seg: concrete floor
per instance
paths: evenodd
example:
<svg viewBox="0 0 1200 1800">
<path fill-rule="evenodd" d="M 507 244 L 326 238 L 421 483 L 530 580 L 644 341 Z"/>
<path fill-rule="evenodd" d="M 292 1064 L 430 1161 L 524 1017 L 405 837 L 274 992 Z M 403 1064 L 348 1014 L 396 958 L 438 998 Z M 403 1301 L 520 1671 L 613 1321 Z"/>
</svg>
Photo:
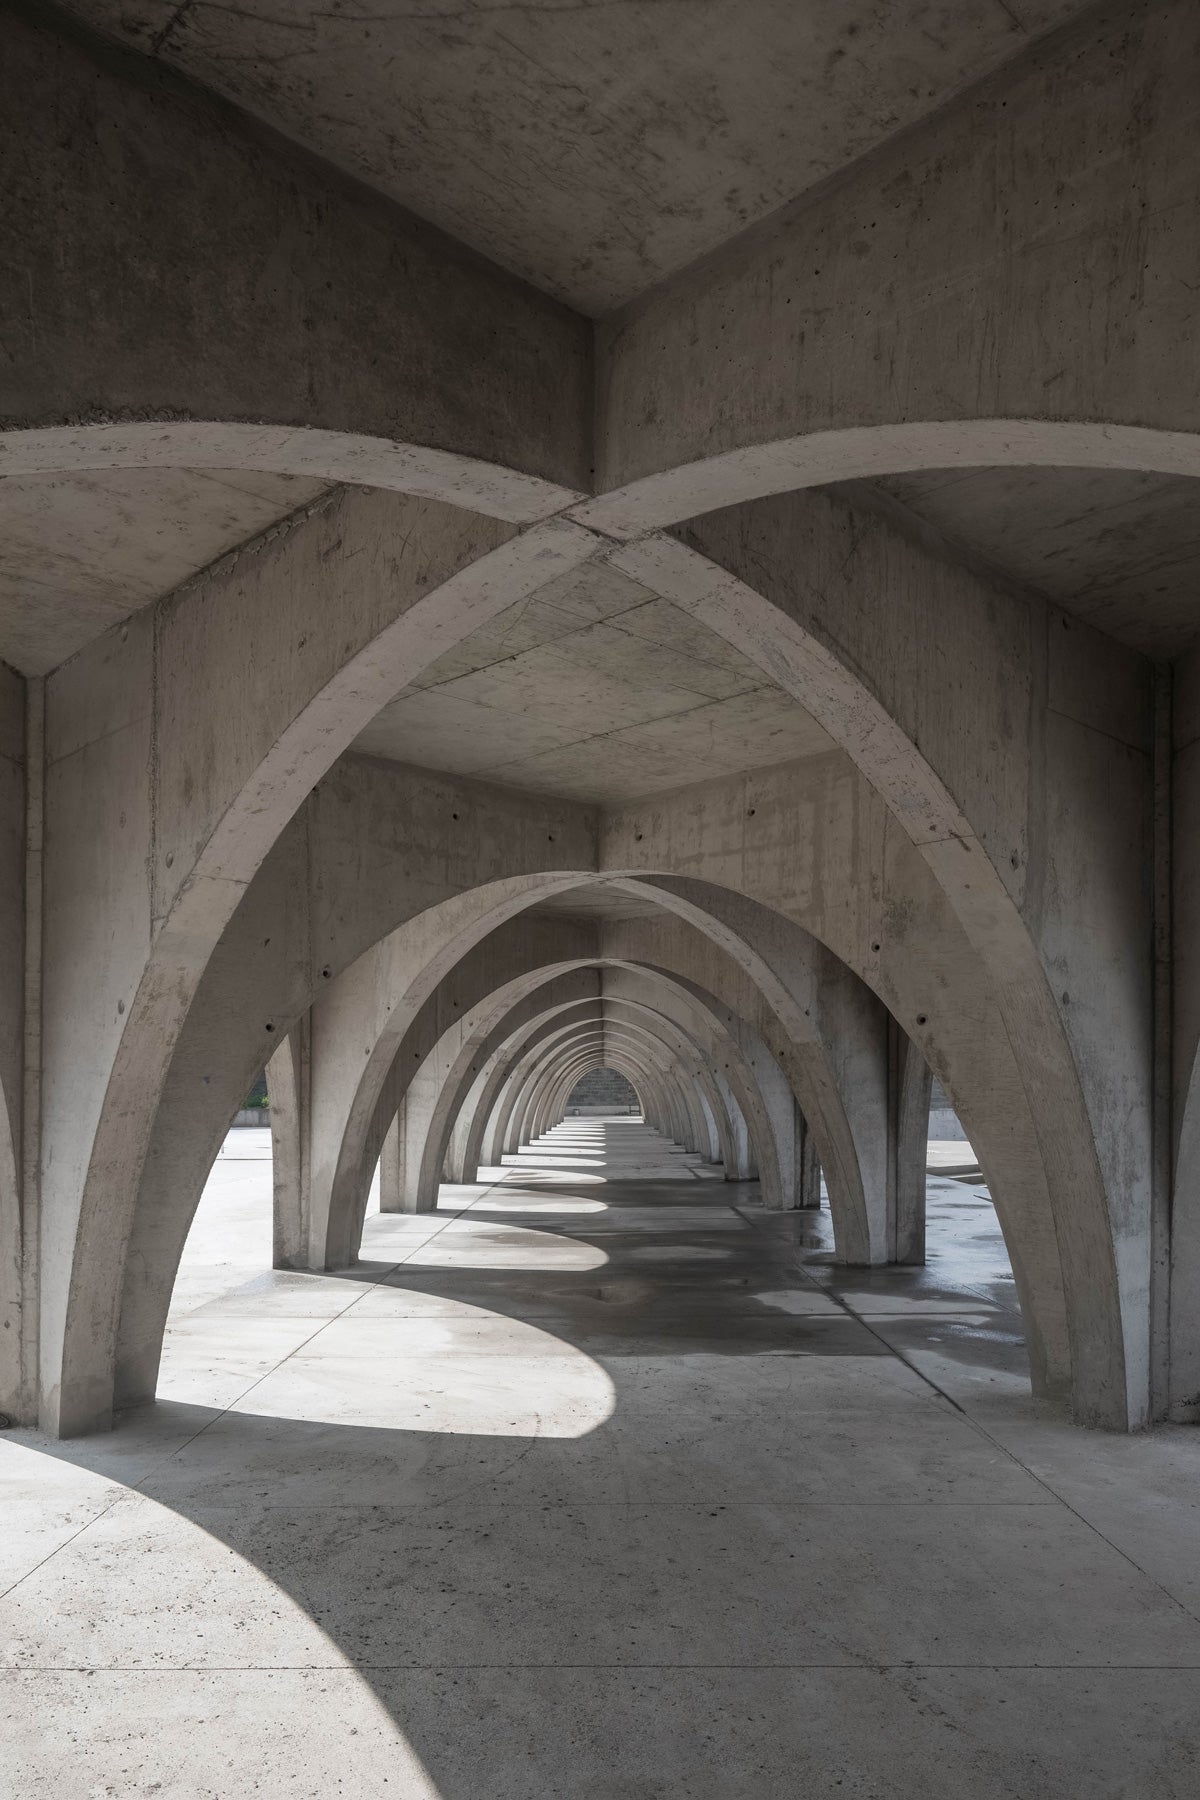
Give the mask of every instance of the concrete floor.
<svg viewBox="0 0 1200 1800">
<path fill-rule="evenodd" d="M 1200 1439 L 1182 1429 L 1125 1439 L 1077 1432 L 1028 1398 L 1010 1273 L 984 1190 L 948 1177 L 930 1177 L 929 1266 L 870 1274 L 833 1267 L 826 1215 L 772 1215 L 637 1123 L 572 1121 L 477 1188 L 444 1189 L 436 1216 L 370 1215 L 361 1268 L 339 1278 L 264 1272 L 270 1250 L 268 1134 L 233 1133 L 213 1174 L 177 1287 L 158 1406 L 128 1417 L 111 1437 L 59 1444 L 16 1430 L 0 1439 L 5 1525 L 0 1541 L 0 1793 L 24 1798 L 388 1796 L 410 1800 L 789 1800 L 826 1795 L 868 1800 L 1193 1800 L 1200 1786 Z"/>
</svg>

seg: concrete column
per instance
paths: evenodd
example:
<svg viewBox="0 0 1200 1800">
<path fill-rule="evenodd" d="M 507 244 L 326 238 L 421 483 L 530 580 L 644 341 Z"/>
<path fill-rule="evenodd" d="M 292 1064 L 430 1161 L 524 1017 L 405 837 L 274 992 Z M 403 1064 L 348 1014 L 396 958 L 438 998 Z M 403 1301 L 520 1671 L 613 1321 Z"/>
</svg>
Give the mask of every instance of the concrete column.
<svg viewBox="0 0 1200 1800">
<path fill-rule="evenodd" d="M 726 1105 L 732 1131 L 731 1155 L 725 1158 L 726 1180 L 741 1182 L 757 1180 L 759 1172 L 746 1120 L 743 1113 L 727 1083 L 719 1074 L 716 1078 Z"/>
<path fill-rule="evenodd" d="M 44 685 L 39 679 L 26 684 L 11 670 L 0 665 L 0 1408 L 9 1418 L 28 1418 L 35 1393 L 38 1253 L 38 1138 L 41 1064 L 40 1045 L 42 968 L 40 951 L 43 850 Z"/>
<path fill-rule="evenodd" d="M 404 1211 L 405 1142 L 404 1118 L 406 1105 L 406 1098 L 388 1127 L 384 1137 L 379 1160 L 380 1184 L 380 1208 L 382 1212 L 397 1213 Z"/>
<path fill-rule="evenodd" d="M 283 1269 L 307 1269 L 310 1190 L 311 1058 L 310 1020 L 307 1013 L 287 1036 L 268 1063 L 266 1073 L 271 1127 L 273 1190 L 273 1266 Z"/>
<path fill-rule="evenodd" d="M 903 1265 L 919 1265 L 925 1262 L 926 1177 L 929 1114 L 932 1073 L 916 1046 L 893 1020 L 889 1030 L 889 1097 L 890 1175 L 889 1218 L 892 1237 L 890 1261 Z"/>
<path fill-rule="evenodd" d="M 1161 1052 L 1160 1078 L 1168 1081 L 1171 1133 L 1167 1148 L 1168 1177 L 1174 1172 L 1164 1224 L 1170 1259 L 1166 1343 L 1169 1366 L 1167 1409 L 1171 1418 L 1182 1423 L 1200 1423 L 1200 653 L 1193 651 L 1175 664 L 1167 834 L 1169 839 L 1166 900 L 1171 902 L 1165 928 L 1156 944 L 1157 958 L 1164 967 L 1169 991 L 1159 1001 L 1170 1033 L 1165 1055 Z M 1162 1281 L 1161 1271 L 1152 1263 L 1152 1296 Z"/>
<path fill-rule="evenodd" d="M 793 1100 L 793 1134 L 794 1207 L 800 1210 L 820 1210 L 821 1169 L 815 1140 L 799 1105 Z"/>
<path fill-rule="evenodd" d="M 398 1160 L 401 1167 L 400 1212 L 430 1212 L 437 1209 L 440 1163 L 432 1170 L 426 1168 L 426 1148 L 442 1084 L 435 1059 L 432 1055 L 420 1068 L 406 1091 L 403 1112 L 403 1126 Z"/>
</svg>

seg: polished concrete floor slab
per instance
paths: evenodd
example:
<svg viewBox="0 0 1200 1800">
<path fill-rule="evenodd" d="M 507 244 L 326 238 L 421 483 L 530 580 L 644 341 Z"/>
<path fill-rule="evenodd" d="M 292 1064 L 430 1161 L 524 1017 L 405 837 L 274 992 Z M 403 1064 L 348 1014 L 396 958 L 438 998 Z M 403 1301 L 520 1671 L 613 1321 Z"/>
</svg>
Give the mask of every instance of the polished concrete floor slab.
<svg viewBox="0 0 1200 1800">
<path fill-rule="evenodd" d="M 766 1213 L 755 1186 L 720 1183 L 637 1123 L 573 1122 L 419 1218 L 369 1211 L 361 1264 L 333 1277 L 271 1272 L 267 1134 L 234 1132 L 213 1173 L 177 1284 L 157 1406 L 130 1413 L 111 1436 L 62 1445 L 19 1431 L 0 1438 L 0 1792 L 23 1796 L 394 1796 L 406 1800 L 765 1800 L 845 1794 L 864 1800 L 1194 1800 L 1200 1778 L 1200 1438 L 1182 1428 L 1124 1440 L 1078 1430 L 1029 1396 L 1019 1312 L 993 1211 L 977 1178 L 930 1174 L 928 1262 L 922 1269 L 846 1270 L 834 1262 L 828 1213 Z"/>
</svg>

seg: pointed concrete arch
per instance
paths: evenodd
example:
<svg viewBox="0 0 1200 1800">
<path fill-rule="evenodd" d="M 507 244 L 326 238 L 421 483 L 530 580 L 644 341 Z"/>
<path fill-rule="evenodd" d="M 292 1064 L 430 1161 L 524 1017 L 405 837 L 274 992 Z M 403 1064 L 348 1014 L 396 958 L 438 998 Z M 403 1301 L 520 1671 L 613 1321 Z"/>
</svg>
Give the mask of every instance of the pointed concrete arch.
<svg viewBox="0 0 1200 1800">
<path fill-rule="evenodd" d="M 492 1104 L 488 1128 L 492 1158 L 497 1161 L 505 1154 L 514 1153 L 528 1136 L 524 1126 L 530 1107 L 555 1071 L 548 1064 L 548 1055 L 560 1047 L 571 1028 L 541 1035 L 520 1047 L 504 1069 L 502 1083 Z M 672 1137 L 685 1128 L 668 1094 L 681 1077 L 669 1061 L 648 1066 L 643 1059 L 637 1061 L 643 1097 L 662 1114 L 660 1129 L 670 1122 Z M 722 1157 L 734 1155 L 734 1139 L 727 1115 L 729 1106 L 736 1105 L 731 1093 L 723 1089 L 701 1059 L 688 1057 L 689 1064 L 717 1119 Z M 607 1054 L 604 1029 L 599 1029 L 590 1039 L 593 1055 Z M 622 1055 L 637 1058 L 626 1036 L 620 1045 Z M 644 1038 L 645 1025 L 638 1027 Z"/>
<path fill-rule="evenodd" d="M 635 1009 L 640 1016 L 631 1019 L 606 1001 L 603 1029 L 582 1048 L 576 1047 L 574 1061 L 556 1068 L 553 1063 L 531 1071 L 523 1111 L 510 1120 L 508 1143 L 514 1150 L 542 1133 L 551 1121 L 551 1113 L 563 1102 L 578 1073 L 595 1057 L 620 1052 L 647 1072 L 653 1102 L 662 1110 L 669 1135 L 686 1148 L 703 1153 L 708 1130 L 701 1095 L 716 1119 L 721 1161 L 734 1173 L 742 1166 L 739 1148 L 744 1120 L 743 1096 L 754 1120 L 761 1127 L 761 1107 L 749 1097 L 751 1084 L 745 1067 L 735 1067 L 730 1081 L 714 1057 L 728 1055 L 730 1050 L 700 1043 L 659 1014 L 651 1003 Z M 776 1177 L 769 1147 L 763 1154 L 769 1181 Z M 649 1067 L 640 1048 L 649 1037 Z M 744 1127 L 747 1144 L 752 1127 Z"/>
<path fill-rule="evenodd" d="M 840 922 L 841 942 L 799 917 L 875 989 L 919 1047 L 939 988 L 942 1017 L 949 989 L 932 971 L 968 953 L 976 968 L 962 992 L 965 1015 L 973 1009 L 972 987 L 991 995 L 998 1054 L 1012 1062 L 1003 1090 L 1021 1094 L 1021 1184 L 1036 1180 L 1037 1203 L 1024 1200 L 1026 1239 L 1042 1211 L 1040 1261 L 1071 1295 L 1044 1313 L 1033 1356 L 1040 1386 L 1070 1390 L 1080 1420 L 1119 1426 L 1146 1419 L 1150 1402 L 1144 1237 L 1126 1195 L 1130 1148 L 1121 1120 L 1149 1118 L 1138 1102 L 1134 1050 L 1143 1028 L 1137 984 L 1103 982 L 1108 935 L 1127 943 L 1147 925 L 1143 890 L 1128 878 L 1128 832 L 1137 828 L 1137 794 L 1109 781 L 1104 816 L 1095 815 L 1095 770 L 1063 747 L 1058 760 L 1067 793 L 1074 779 L 1086 828 L 1054 835 L 1054 853 L 1066 862 L 1062 882 L 1090 882 L 1132 916 L 1080 937 L 1025 895 L 1029 839 L 1048 831 L 1033 776 L 1017 754 L 1005 760 L 976 728 L 988 709 L 1030 702 L 1021 663 L 989 665 L 990 689 L 957 721 L 933 673 L 901 690 L 894 673 L 928 596 L 945 617 L 951 600 L 965 608 L 956 630 L 964 634 L 992 608 L 997 639 L 1007 619 L 988 586 L 953 572 L 882 525 L 865 531 L 861 557 L 847 560 L 837 507 L 823 497 L 792 496 L 692 522 L 687 543 L 658 537 L 616 553 L 613 559 L 732 643 L 810 710 L 887 812 L 876 825 L 887 859 L 892 918 L 905 929 L 885 932 L 861 887 L 854 920 Z M 1017 1184 L 1003 1179 L 1012 1125 L 990 1126 L 976 1102 L 980 1154 L 1012 1228 Z M 832 616 L 842 600 L 873 620 L 855 670 L 834 646 Z M 614 871 L 649 869 L 646 835 L 626 834 L 621 824 L 603 866 Z M 1052 990 L 1047 961 L 1067 970 L 1076 1012 Z M 1036 1272 L 1010 1231 L 1010 1248 L 1027 1296 Z M 827 776 L 821 816 L 837 786 L 835 758 L 823 758 Z M 1114 997 L 1110 1008 L 1079 1010 L 1080 993 Z M 867 819 L 873 803 L 845 788 L 846 801 Z M 1148 1152 L 1136 1207 L 1148 1205 Z M 904 936 L 910 967 L 888 953 Z M 992 858 L 1015 843 L 1004 874 Z M 813 583 L 796 581 L 796 569 L 815 569 Z M 878 593 L 908 600 L 880 609 Z M 771 792 L 771 772 L 748 781 Z M 842 568 L 833 567 L 834 542 L 843 544 Z"/>
<path fill-rule="evenodd" d="M 512 1154 L 541 1134 L 552 1112 L 581 1072 L 611 1055 L 650 1093 L 653 1124 L 686 1149 L 700 1149 L 706 1115 L 699 1102 L 702 1093 L 716 1121 L 721 1162 L 734 1171 L 738 1166 L 739 1143 L 745 1139 L 744 1125 L 735 1095 L 713 1066 L 678 1039 L 664 1038 L 658 1021 L 614 1020 L 607 1016 L 597 1030 L 577 1029 L 563 1033 L 549 1060 L 534 1061 L 520 1081 L 506 1139 Z"/>
<path fill-rule="evenodd" d="M 324 1154 L 325 1169 L 335 1171 L 327 1202 L 313 1192 L 314 1249 L 304 1266 L 335 1266 L 356 1248 L 365 1198 L 386 1125 L 398 1107 L 409 1075 L 428 1053 L 430 1023 L 443 1014 L 463 1016 L 510 968 L 515 975 L 538 953 L 522 941 L 532 922 L 510 914 L 517 901 L 507 898 L 501 908 L 478 914 L 478 933 L 490 926 L 491 936 L 464 935 L 438 952 L 419 952 L 405 932 L 373 948 L 317 1002 L 313 1029 L 326 1045 L 323 1065 L 332 1073 L 319 1107 L 319 1134 L 335 1133 L 337 1158 Z M 867 1174 L 881 1194 L 886 1182 L 881 1147 L 870 1140 L 882 1121 L 884 1105 L 857 1109 L 852 1128 L 833 1068 L 839 1040 L 849 1036 L 861 1061 L 873 1030 L 882 1057 L 884 1012 L 859 983 L 854 1004 L 847 1004 L 848 971 L 839 967 L 809 938 L 802 953 L 778 959 L 777 970 L 693 896 L 691 900 L 670 886 L 630 885 L 639 896 L 653 895 L 668 919 L 679 919 L 709 945 L 707 953 L 690 953 L 677 931 L 671 944 L 658 944 L 653 958 L 667 974 L 693 981 L 765 1034 L 767 1050 L 784 1071 L 805 1119 L 812 1123 L 828 1182 L 840 1258 L 851 1263 L 885 1259 L 887 1253 L 882 1228 L 870 1239 L 864 1195 Z M 464 1170 L 488 1161 L 482 1140 L 491 1100 L 467 1131 Z M 589 957 L 601 959 L 599 940 L 586 946 Z M 428 993 L 420 1016 L 414 1019 L 412 1005 Z M 435 990 L 430 984 L 458 956 Z M 543 948 L 556 960 L 549 938 Z M 624 960 L 646 961 L 644 953 Z"/>
<path fill-rule="evenodd" d="M 105 1217 L 114 1235 L 90 1261 L 78 1263 L 63 1336 L 77 1429 L 104 1424 L 115 1392 L 125 1401 L 150 1396 L 175 1269 L 206 1173 L 241 1096 L 326 983 L 403 918 L 431 914 L 431 931 L 454 938 L 474 907 L 502 909 L 505 895 L 521 904 L 580 878 L 557 873 L 554 863 L 584 864 L 594 855 L 594 826 L 587 810 L 513 797 L 503 820 L 503 849 L 497 857 L 486 823 L 495 816 L 495 793 L 352 758 L 304 804 L 251 884 L 203 974 L 154 1093 L 137 1102 L 150 1107 L 146 1151 L 132 1192 L 96 1191 L 95 1226 Z M 461 812 L 457 875 L 451 865 L 434 872 L 411 864 L 400 842 L 372 844 L 373 881 L 358 858 L 366 818 L 378 816 L 381 804 L 395 806 L 398 833 L 420 821 Z M 480 888 L 483 870 L 500 878 L 490 894 L 462 901 Z M 347 904 L 327 913 L 324 902 L 339 885 Z M 312 942 L 312 960 L 300 963 L 293 946 Z"/>
<path fill-rule="evenodd" d="M 779 1186 L 778 1164 L 769 1122 L 753 1076 L 736 1044 L 709 1007 L 664 975 L 636 971 L 637 995 L 605 996 L 601 1003 L 611 1037 L 600 1034 L 601 1047 L 614 1036 L 617 1023 L 623 1029 L 651 1030 L 663 1038 L 675 1064 L 680 1067 L 681 1052 L 688 1057 L 718 1055 L 728 1066 L 724 1073 L 755 1138 L 768 1185 Z M 423 1199 L 430 1203 L 455 1119 L 477 1071 L 476 1065 L 501 1045 L 472 1043 L 462 1048 L 444 1083 L 441 1123 L 433 1129 L 423 1179 Z M 545 1085 L 538 1089 L 535 1078 L 546 1075 L 560 1087 L 567 1075 L 557 1076 L 552 1060 L 542 1051 L 530 1073 L 534 1079 L 516 1135 L 524 1141 L 546 1129 L 545 1105 L 554 1103 Z M 690 1121 L 690 1147 L 700 1149 L 707 1134 L 706 1121 L 693 1108 Z M 713 1067 L 713 1079 L 722 1080 L 720 1067 Z"/>
</svg>

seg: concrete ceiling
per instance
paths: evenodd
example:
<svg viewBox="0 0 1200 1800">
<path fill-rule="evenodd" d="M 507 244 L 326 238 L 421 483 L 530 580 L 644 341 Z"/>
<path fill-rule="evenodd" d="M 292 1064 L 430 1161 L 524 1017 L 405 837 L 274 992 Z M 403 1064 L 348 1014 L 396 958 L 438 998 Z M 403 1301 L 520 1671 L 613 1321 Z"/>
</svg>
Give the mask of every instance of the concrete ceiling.
<svg viewBox="0 0 1200 1800">
<path fill-rule="evenodd" d="M 628 892 L 600 884 L 591 884 L 560 893 L 529 909 L 529 914 L 579 917 L 591 919 L 599 918 L 612 923 L 655 916 L 662 911 L 661 905 L 650 899 L 640 899 Z"/>
<path fill-rule="evenodd" d="M 221 0 L 70 0 L 71 11 L 101 31 L 177 67 L 518 274 L 589 314 L 603 314 L 714 247 L 931 110 L 1004 62 L 1044 32 L 1087 9 L 1088 0 L 603 0 L 394 0 L 389 7 L 268 0 L 240 9 Z"/>
<path fill-rule="evenodd" d="M 926 472 L 841 489 L 852 502 L 882 496 L 931 526 L 970 561 L 987 566 L 1023 588 L 1033 588 L 1076 617 L 1145 654 L 1162 658 L 1177 655 L 1200 637 L 1200 482 L 1190 478 L 1086 469 L 992 468 Z"/>
<path fill-rule="evenodd" d="M 726 643 L 666 601 L 606 565 L 594 565 L 550 584 L 435 663 L 378 715 L 353 746 L 363 753 L 585 801 L 616 803 L 750 768 L 800 759 L 833 747 L 817 722 Z"/>
<path fill-rule="evenodd" d="M 545 589 L 443 660 L 372 725 L 360 746 L 378 754 L 487 774 L 498 765 L 528 785 L 543 785 L 535 758 L 548 755 L 566 784 L 547 791 L 582 794 L 589 784 L 589 744 L 604 736 L 609 779 L 625 766 L 628 794 L 643 782 L 646 755 L 663 758 L 662 789 L 710 774 L 807 755 L 809 736 L 789 702 L 719 640 L 607 567 Z M 996 468 L 923 472 L 837 488 L 851 504 L 872 506 L 935 530 L 949 556 L 992 570 L 1148 656 L 1173 657 L 1200 639 L 1200 482 L 1182 477 L 1082 469 Z M 48 673 L 92 639 L 323 492 L 318 481 L 260 472 L 143 469 L 0 478 L 0 658 L 26 674 Z M 764 755 L 741 747 L 762 735 Z"/>
<path fill-rule="evenodd" d="M 177 587 L 192 574 L 317 496 L 323 485 L 292 476 L 250 472 L 135 469 L 0 479 L 0 658 L 25 674 L 45 674 L 105 630 Z"/>
</svg>

